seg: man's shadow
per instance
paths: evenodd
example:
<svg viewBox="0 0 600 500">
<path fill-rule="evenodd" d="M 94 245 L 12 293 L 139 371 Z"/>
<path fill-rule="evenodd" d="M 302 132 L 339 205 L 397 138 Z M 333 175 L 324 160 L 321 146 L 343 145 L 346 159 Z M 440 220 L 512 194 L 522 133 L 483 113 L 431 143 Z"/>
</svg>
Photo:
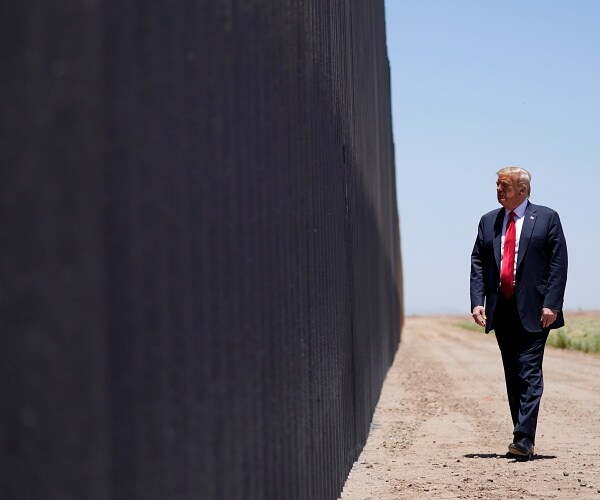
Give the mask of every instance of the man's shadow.
<svg viewBox="0 0 600 500">
<path fill-rule="evenodd" d="M 515 462 L 524 461 L 524 460 L 515 455 L 508 453 L 504 454 L 490 453 L 473 453 L 464 455 L 464 458 L 468 458 L 473 459 L 477 458 L 488 459 L 504 459 L 511 460 Z M 558 457 L 554 455 L 544 455 L 534 454 L 530 460 L 547 460 L 555 459 Z"/>
</svg>

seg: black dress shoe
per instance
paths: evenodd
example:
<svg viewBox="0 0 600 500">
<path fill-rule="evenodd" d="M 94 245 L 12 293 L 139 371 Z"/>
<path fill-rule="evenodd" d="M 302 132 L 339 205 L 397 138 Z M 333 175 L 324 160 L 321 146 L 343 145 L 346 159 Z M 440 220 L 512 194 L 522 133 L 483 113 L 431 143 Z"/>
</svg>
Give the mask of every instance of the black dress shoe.
<svg viewBox="0 0 600 500">
<path fill-rule="evenodd" d="M 531 440 L 526 437 L 524 437 L 511 444 L 509 444 L 508 448 L 509 452 L 513 455 L 519 460 L 529 460 L 533 458 L 534 446 Z"/>
</svg>

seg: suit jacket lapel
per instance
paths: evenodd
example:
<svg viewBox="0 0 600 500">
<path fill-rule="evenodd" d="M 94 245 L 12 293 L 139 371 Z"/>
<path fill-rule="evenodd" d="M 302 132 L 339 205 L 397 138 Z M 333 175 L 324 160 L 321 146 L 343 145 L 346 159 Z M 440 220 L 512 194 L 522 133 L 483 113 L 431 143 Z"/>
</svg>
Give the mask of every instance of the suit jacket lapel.
<svg viewBox="0 0 600 500">
<path fill-rule="evenodd" d="M 533 230 L 537 218 L 535 205 L 528 203 L 525 213 L 522 227 L 519 242 L 517 261 L 517 268 L 521 265 L 527 249 Z"/>
<path fill-rule="evenodd" d="M 497 265 L 498 271 L 500 271 L 501 259 L 501 245 L 502 229 L 504 218 L 505 212 L 504 208 L 501 208 L 498 213 L 494 224 L 494 228 L 493 245 L 495 258 Z"/>
</svg>

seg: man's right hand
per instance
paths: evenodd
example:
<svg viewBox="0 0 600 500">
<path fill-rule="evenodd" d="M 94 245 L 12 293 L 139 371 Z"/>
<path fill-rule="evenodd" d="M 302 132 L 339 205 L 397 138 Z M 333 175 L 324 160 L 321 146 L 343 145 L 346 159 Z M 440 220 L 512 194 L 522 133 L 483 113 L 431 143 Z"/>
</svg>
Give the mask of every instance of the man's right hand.
<svg viewBox="0 0 600 500">
<path fill-rule="evenodd" d="M 472 312 L 472 316 L 476 324 L 485 328 L 486 322 L 485 308 L 483 306 L 479 305 L 474 307 Z"/>
</svg>

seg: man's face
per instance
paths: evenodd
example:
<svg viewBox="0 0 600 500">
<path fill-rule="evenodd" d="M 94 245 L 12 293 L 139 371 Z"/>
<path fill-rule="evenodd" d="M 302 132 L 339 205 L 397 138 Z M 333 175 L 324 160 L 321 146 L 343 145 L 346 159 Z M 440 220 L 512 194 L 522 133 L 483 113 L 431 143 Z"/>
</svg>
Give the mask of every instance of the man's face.
<svg viewBox="0 0 600 500">
<path fill-rule="evenodd" d="M 526 190 L 524 186 L 518 186 L 515 179 L 511 176 L 507 175 L 499 175 L 497 181 L 497 198 L 500 204 L 507 209 L 511 210 L 519 206 L 526 198 Z"/>
</svg>

